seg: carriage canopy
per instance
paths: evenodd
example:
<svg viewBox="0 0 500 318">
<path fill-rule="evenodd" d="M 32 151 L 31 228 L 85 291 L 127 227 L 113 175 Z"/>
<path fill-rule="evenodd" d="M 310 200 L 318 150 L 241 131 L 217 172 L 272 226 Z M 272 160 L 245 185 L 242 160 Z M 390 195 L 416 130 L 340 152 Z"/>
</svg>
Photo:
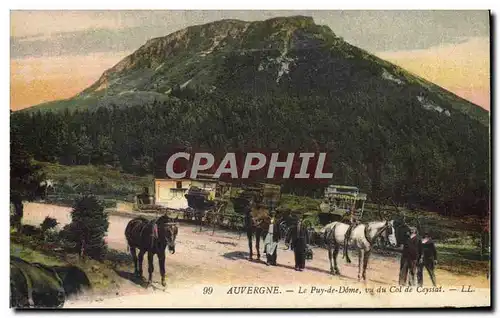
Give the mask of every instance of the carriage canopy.
<svg viewBox="0 0 500 318">
<path fill-rule="evenodd" d="M 334 219 L 340 219 L 344 217 L 355 217 L 358 219 L 362 219 L 364 208 L 364 204 L 367 198 L 366 194 L 360 192 L 358 187 L 353 186 L 335 185 L 330 185 L 325 189 L 323 202 L 320 205 L 320 222 L 323 223 L 331 221 Z"/>
<path fill-rule="evenodd" d="M 256 200 L 258 204 L 271 210 L 275 210 L 281 197 L 281 186 L 279 185 L 263 183 L 256 183 L 251 185 L 232 185 L 230 192 L 230 199 L 239 198 L 245 196 L 252 195 Z"/>
</svg>

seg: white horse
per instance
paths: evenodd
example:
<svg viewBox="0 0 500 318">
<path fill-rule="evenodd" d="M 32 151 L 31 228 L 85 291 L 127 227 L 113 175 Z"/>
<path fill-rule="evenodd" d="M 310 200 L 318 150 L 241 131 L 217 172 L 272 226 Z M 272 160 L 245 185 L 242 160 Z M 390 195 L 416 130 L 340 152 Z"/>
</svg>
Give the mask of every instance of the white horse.
<svg viewBox="0 0 500 318">
<path fill-rule="evenodd" d="M 359 251 L 358 264 L 358 280 L 361 278 L 366 281 L 366 270 L 370 254 L 377 238 L 384 234 L 385 241 L 390 243 L 393 247 L 398 245 L 394 227 L 394 220 L 389 221 L 380 221 L 370 222 L 358 225 L 353 228 L 348 243 L 349 246 L 353 246 Z M 321 231 L 328 249 L 328 253 L 330 264 L 330 271 L 332 275 L 336 274 L 340 274 L 337 264 L 337 256 L 339 251 L 339 247 L 344 244 L 344 238 L 350 225 L 339 222 L 332 222 L 324 227 Z"/>
</svg>

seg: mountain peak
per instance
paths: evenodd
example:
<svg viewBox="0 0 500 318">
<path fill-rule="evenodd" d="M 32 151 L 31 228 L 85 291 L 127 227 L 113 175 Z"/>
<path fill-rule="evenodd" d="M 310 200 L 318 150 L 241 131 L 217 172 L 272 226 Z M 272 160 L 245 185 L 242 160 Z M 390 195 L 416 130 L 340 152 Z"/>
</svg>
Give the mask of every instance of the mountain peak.
<svg viewBox="0 0 500 318">
<path fill-rule="evenodd" d="M 204 94 L 263 96 L 283 96 L 300 98 L 326 96 L 335 101 L 341 100 L 360 101 L 363 95 L 365 102 L 383 108 L 388 98 L 395 99 L 394 103 L 414 105 L 438 116 L 452 116 L 457 110 L 487 125 L 488 117 L 482 109 L 436 86 L 368 53 L 346 42 L 335 34 L 328 26 L 317 25 L 311 17 L 298 15 L 272 18 L 260 21 L 247 21 L 228 19 L 188 27 L 165 36 L 152 39 L 103 74 L 97 82 L 72 99 L 58 103 L 59 107 L 86 107 L 95 108 L 114 104 L 122 106 L 144 105 L 180 97 L 182 91 Z M 42 107 L 49 108 L 54 105 L 50 104 Z"/>
<path fill-rule="evenodd" d="M 112 78 L 129 71 L 140 69 L 152 69 L 156 72 L 165 67 L 166 60 L 174 59 L 182 55 L 196 55 L 204 57 L 217 51 L 270 49 L 287 50 L 292 34 L 300 28 L 305 33 L 321 33 L 325 31 L 324 27 L 316 26 L 312 17 L 296 15 L 298 16 L 277 17 L 265 20 L 252 22 L 233 19 L 220 20 L 204 24 L 191 26 L 177 31 L 165 36 L 154 38 L 149 40 L 135 52 L 125 58 L 110 69 L 106 70 L 98 81 L 78 95 L 83 96 L 89 93 L 97 93 L 103 90 L 108 90 L 113 84 Z M 325 30 L 334 36 L 330 29 Z"/>
<path fill-rule="evenodd" d="M 264 23 L 268 23 L 275 27 L 280 26 L 286 26 L 288 25 L 302 27 L 308 25 L 314 25 L 315 23 L 312 17 L 308 16 L 305 16 L 298 15 L 294 16 L 290 16 L 282 17 L 271 18 L 263 21 Z"/>
</svg>

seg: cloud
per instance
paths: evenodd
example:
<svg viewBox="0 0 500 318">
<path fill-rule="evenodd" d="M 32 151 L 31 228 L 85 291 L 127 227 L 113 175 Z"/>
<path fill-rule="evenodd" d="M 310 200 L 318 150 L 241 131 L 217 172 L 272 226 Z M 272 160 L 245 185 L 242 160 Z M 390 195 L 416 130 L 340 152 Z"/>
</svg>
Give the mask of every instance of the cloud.
<svg viewBox="0 0 500 318">
<path fill-rule="evenodd" d="M 327 25 L 338 35 L 343 37 L 348 42 L 378 55 L 487 108 L 489 107 L 489 12 L 485 10 L 479 11 L 227 11 L 179 11 L 11 11 L 11 65 L 13 69 L 11 95 L 13 107 L 32 105 L 43 101 L 69 97 L 91 84 L 108 68 L 152 38 L 167 35 L 185 27 L 229 18 L 249 21 L 264 20 L 272 17 L 298 15 L 312 16 L 317 24 Z"/>
<path fill-rule="evenodd" d="M 327 25 L 337 34 L 352 44 L 372 52 L 385 51 L 423 49 L 446 43 L 461 43 L 466 37 L 489 37 L 489 12 L 484 11 L 36 11 L 32 12 L 13 11 L 11 21 L 11 52 L 12 58 L 31 56 L 46 56 L 75 55 L 96 52 L 108 52 L 137 49 L 150 38 L 164 36 L 191 25 L 201 24 L 223 19 L 237 19 L 250 21 L 263 20 L 277 16 L 304 15 L 313 17 L 316 23 Z"/>
<path fill-rule="evenodd" d="M 49 57 L 73 55 L 85 55 L 93 53 L 112 52 L 117 52 L 135 50 L 146 41 L 148 37 L 140 32 L 140 28 L 129 28 L 125 29 L 97 29 L 69 32 L 57 33 L 49 36 L 45 35 L 38 35 L 30 37 L 16 38 L 11 38 L 11 58 L 14 59 L 30 57 Z"/>
<path fill-rule="evenodd" d="M 52 11 L 48 10 L 34 11 L 21 11 L 13 10 L 11 13 L 11 37 L 26 37 L 38 34 L 50 35 L 55 33 L 81 31 L 84 30 L 104 28 L 111 29 L 118 29 L 129 26 L 132 21 L 126 18 L 125 11 L 76 11 L 64 10 Z"/>
<path fill-rule="evenodd" d="M 461 43 L 464 38 L 475 37 L 489 37 L 489 11 L 415 11 L 411 10 L 403 11 L 393 11 L 341 11 L 340 16 L 336 11 L 331 13 L 325 12 L 328 16 L 317 19 L 316 23 L 328 24 L 333 30 L 352 44 L 373 52 L 395 50 L 404 50 L 425 49 L 447 43 Z"/>
</svg>

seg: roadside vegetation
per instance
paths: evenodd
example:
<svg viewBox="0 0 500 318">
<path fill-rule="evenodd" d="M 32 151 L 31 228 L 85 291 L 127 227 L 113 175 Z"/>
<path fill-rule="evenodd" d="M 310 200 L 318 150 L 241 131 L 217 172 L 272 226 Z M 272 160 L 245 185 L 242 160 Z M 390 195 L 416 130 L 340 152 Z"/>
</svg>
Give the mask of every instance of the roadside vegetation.
<svg viewBox="0 0 500 318">
<path fill-rule="evenodd" d="M 24 225 L 19 230 L 15 227 L 11 227 L 10 238 L 10 255 L 19 257 L 29 262 L 40 263 L 50 266 L 59 266 L 72 265 L 81 269 L 90 281 L 91 293 L 97 295 L 101 294 L 118 293 L 121 285 L 124 281 L 120 275 L 122 266 L 127 268 L 131 267 L 131 259 L 128 254 L 116 251 L 108 248 L 104 238 L 108 228 L 108 217 L 101 202 L 92 196 L 83 196 L 74 201 L 74 207 L 72 211 L 72 222 L 59 230 L 55 219 L 48 217 L 38 226 Z"/>
<path fill-rule="evenodd" d="M 440 262 L 438 267 L 454 272 L 473 275 L 486 272 L 489 267 L 489 253 L 486 247 L 481 248 L 481 239 L 485 234 L 482 230 L 482 223 L 476 216 L 446 217 L 434 212 L 398 207 L 399 212 L 404 214 L 407 222 L 412 225 L 418 227 L 421 232 L 428 232 L 437 243 Z M 134 200 L 134 195 L 141 192 L 144 187 L 150 187 L 150 193 L 153 193 L 153 177 L 149 175 L 141 177 L 123 173 L 116 169 L 109 167 L 88 165 L 84 166 L 64 166 L 59 164 L 39 163 L 47 177 L 56 182 L 56 194 L 48 194 L 47 202 L 69 206 L 79 194 L 77 189 L 92 189 L 104 203 L 106 208 L 116 209 L 117 203 L 131 204 Z M 290 210 L 298 214 L 307 213 L 312 214 L 306 218 L 312 225 L 319 226 L 318 214 L 320 213 L 319 205 L 322 200 L 309 197 L 290 194 L 283 194 L 278 208 Z M 378 205 L 372 202 L 366 202 L 363 221 L 380 220 Z M 393 217 L 397 215 L 396 207 L 389 205 L 381 205 L 381 214 L 388 217 Z M 231 213 L 232 208 L 230 203 L 226 211 Z"/>
<path fill-rule="evenodd" d="M 89 258 L 82 258 L 76 253 L 67 251 L 62 244 L 56 242 L 48 242 L 40 239 L 40 237 L 30 235 L 22 234 L 16 231 L 12 231 L 10 237 L 10 255 L 19 257 L 29 262 L 36 262 L 51 266 L 59 266 L 72 265 L 78 267 L 85 273 L 89 280 L 91 285 L 91 293 L 97 295 L 101 295 L 119 292 L 120 288 L 124 282 L 123 278 L 119 274 L 119 269 L 124 268 L 130 268 L 132 260 L 127 254 L 118 252 L 110 249 L 104 260 L 99 261 Z"/>
<path fill-rule="evenodd" d="M 149 187 L 152 194 L 153 176 L 137 176 L 130 174 L 124 173 L 117 169 L 111 167 L 87 165 L 71 166 L 42 162 L 38 162 L 48 179 L 54 181 L 54 189 L 48 189 L 45 201 L 48 203 L 71 206 L 76 198 L 82 193 L 91 193 L 101 200 L 106 208 L 116 207 L 116 200 L 134 203 L 134 195 L 141 192 L 144 187 Z"/>
</svg>

